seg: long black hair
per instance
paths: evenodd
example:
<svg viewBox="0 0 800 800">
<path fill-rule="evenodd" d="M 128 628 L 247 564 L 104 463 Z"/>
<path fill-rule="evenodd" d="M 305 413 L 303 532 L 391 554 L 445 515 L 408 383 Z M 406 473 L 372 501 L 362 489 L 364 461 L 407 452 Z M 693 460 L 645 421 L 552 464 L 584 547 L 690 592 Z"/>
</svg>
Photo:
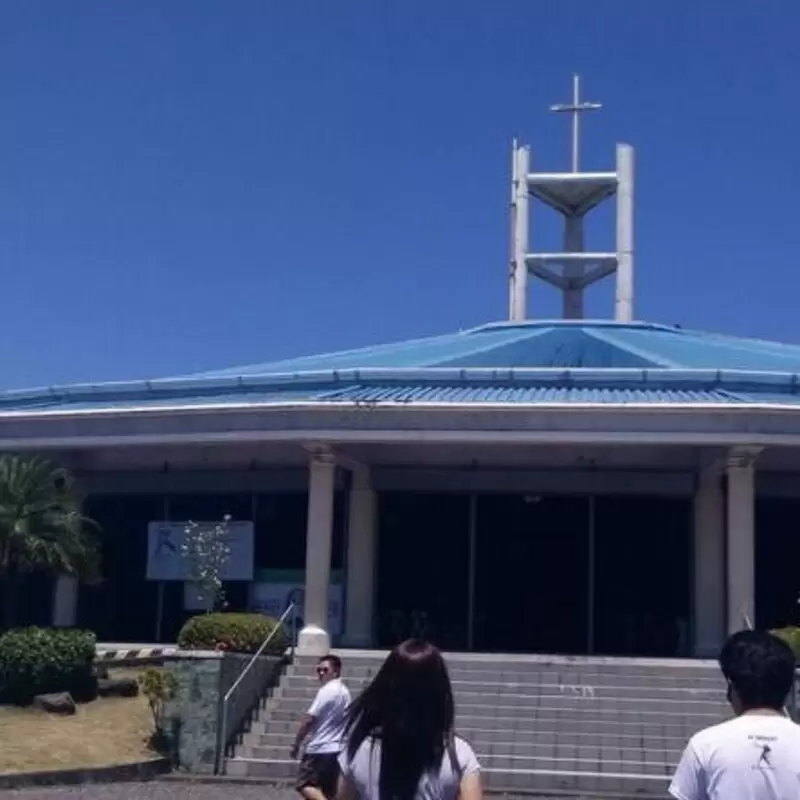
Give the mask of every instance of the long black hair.
<svg viewBox="0 0 800 800">
<path fill-rule="evenodd" d="M 364 741 L 371 737 L 380 741 L 381 749 L 379 791 L 381 800 L 413 800 L 421 778 L 426 771 L 439 769 L 453 731 L 454 705 L 451 683 L 446 666 L 439 650 L 429 643 L 411 638 L 394 648 L 370 684 L 350 706 L 347 713 L 348 756 L 351 760 Z"/>
</svg>

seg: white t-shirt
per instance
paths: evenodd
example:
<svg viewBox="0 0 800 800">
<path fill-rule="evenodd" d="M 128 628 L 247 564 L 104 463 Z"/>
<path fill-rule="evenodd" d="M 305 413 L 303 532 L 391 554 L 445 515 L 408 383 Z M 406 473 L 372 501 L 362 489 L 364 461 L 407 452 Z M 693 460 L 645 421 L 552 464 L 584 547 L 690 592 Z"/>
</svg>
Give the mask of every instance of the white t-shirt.
<svg viewBox="0 0 800 800">
<path fill-rule="evenodd" d="M 480 766 L 474 752 L 468 743 L 457 736 L 454 741 L 454 753 L 459 769 L 454 768 L 450 756 L 445 752 L 440 768 L 422 776 L 416 795 L 416 800 L 456 800 L 463 777 L 480 771 Z M 345 750 L 339 760 L 343 774 L 351 780 L 357 791 L 359 800 L 379 800 L 379 785 L 381 752 L 379 739 L 368 737 L 359 747 L 350 761 Z"/>
<path fill-rule="evenodd" d="M 670 787 L 670 794 L 678 800 L 800 800 L 800 727 L 786 717 L 763 714 L 747 714 L 697 733 L 689 742 Z"/>
<path fill-rule="evenodd" d="M 319 689 L 307 713 L 314 718 L 314 723 L 305 745 L 304 752 L 309 755 L 318 754 L 339 753 L 343 747 L 343 735 L 345 712 L 351 701 L 350 692 L 341 680 L 337 678 L 329 681 Z"/>
</svg>

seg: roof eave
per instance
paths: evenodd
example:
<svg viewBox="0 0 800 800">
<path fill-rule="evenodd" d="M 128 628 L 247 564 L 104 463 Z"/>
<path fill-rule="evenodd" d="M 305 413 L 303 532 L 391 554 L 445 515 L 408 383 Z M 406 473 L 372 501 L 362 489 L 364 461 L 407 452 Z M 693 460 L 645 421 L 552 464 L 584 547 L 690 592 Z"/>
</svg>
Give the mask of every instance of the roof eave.
<svg viewBox="0 0 800 800">
<path fill-rule="evenodd" d="M 0 414 L 3 406 L 31 406 L 40 403 L 61 404 L 77 403 L 134 402 L 139 398 L 154 401 L 165 398 L 159 408 L 182 407 L 181 397 L 212 397 L 225 394 L 239 395 L 256 392 L 307 391 L 328 391 L 358 384 L 382 384 L 413 383 L 423 387 L 447 385 L 474 386 L 498 385 L 511 387 L 542 386 L 567 386 L 571 388 L 692 389 L 704 390 L 723 389 L 733 392 L 751 392 L 766 391 L 790 394 L 800 393 L 800 377 L 797 373 L 768 371 L 654 368 L 555 368 L 379 368 L 334 370 L 205 379 L 175 379 L 90 385 L 79 385 L 0 393 Z"/>
<path fill-rule="evenodd" d="M 0 420 L 31 421 L 46 419 L 102 418 L 106 419 L 164 415 L 204 415 L 262 411 L 291 411 L 328 412 L 381 410 L 445 412 L 500 411 L 514 413 L 527 413 L 539 411 L 557 414 L 567 414 L 591 412 L 610 413 L 628 412 L 701 413 L 781 413 L 800 414 L 800 404 L 726 401 L 688 402 L 653 401 L 605 402 L 578 401 L 529 403 L 525 402 L 437 401 L 362 401 L 340 400 L 306 401 L 291 400 L 286 402 L 197 404 L 174 404 L 131 406 L 123 408 L 77 409 L 62 408 L 34 410 L 0 411 Z"/>
<path fill-rule="evenodd" d="M 310 403 L 253 407 L 241 406 L 135 410 L 18 416 L 0 415 L 0 449 L 88 449 L 114 446 L 219 444 L 240 442 L 307 443 L 414 443 L 503 444 L 507 445 L 530 444 L 720 445 L 800 445 L 800 407 L 672 404 L 555 404 L 513 407 L 482 404 L 459 405 L 456 410 L 451 405 L 378 404 L 366 409 L 352 404 Z"/>
</svg>

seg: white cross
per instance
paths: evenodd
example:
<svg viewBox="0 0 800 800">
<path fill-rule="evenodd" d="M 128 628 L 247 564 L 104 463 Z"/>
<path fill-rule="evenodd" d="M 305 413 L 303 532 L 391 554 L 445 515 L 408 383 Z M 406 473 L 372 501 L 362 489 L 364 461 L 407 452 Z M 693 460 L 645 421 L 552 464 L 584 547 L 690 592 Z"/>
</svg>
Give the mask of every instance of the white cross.
<svg viewBox="0 0 800 800">
<path fill-rule="evenodd" d="M 602 108 L 602 104 L 598 103 L 585 102 L 581 102 L 580 97 L 580 77 L 577 75 L 573 75 L 573 98 L 571 104 L 558 104 L 550 106 L 550 110 L 557 113 L 572 113 L 572 172 L 578 172 L 579 162 L 579 121 L 580 113 L 585 111 L 598 110 Z"/>
</svg>

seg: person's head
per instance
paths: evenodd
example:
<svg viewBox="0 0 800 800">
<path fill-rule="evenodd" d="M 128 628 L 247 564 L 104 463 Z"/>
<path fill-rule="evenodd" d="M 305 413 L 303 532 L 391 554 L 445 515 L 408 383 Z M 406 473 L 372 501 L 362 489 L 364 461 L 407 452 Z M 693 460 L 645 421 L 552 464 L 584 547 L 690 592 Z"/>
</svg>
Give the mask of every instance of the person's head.
<svg viewBox="0 0 800 800">
<path fill-rule="evenodd" d="M 719 661 L 722 672 L 728 683 L 728 698 L 736 714 L 741 714 L 753 710 L 765 709 L 780 711 L 792 687 L 795 669 L 795 660 L 791 648 L 777 636 L 764 632 L 746 630 L 735 634 L 728 639 L 721 652 Z"/>
<path fill-rule="evenodd" d="M 319 659 L 316 668 L 316 672 L 319 679 L 322 684 L 326 683 L 341 676 L 342 662 L 340 658 L 333 654 L 329 654 Z"/>
<path fill-rule="evenodd" d="M 394 648 L 372 681 L 348 709 L 349 754 L 352 758 L 364 740 L 371 735 L 381 740 L 380 798 L 413 799 L 423 772 L 440 764 L 445 751 L 447 739 L 452 735 L 454 719 L 454 704 L 451 684 L 446 666 L 438 649 L 427 642 L 411 638 Z"/>
</svg>

